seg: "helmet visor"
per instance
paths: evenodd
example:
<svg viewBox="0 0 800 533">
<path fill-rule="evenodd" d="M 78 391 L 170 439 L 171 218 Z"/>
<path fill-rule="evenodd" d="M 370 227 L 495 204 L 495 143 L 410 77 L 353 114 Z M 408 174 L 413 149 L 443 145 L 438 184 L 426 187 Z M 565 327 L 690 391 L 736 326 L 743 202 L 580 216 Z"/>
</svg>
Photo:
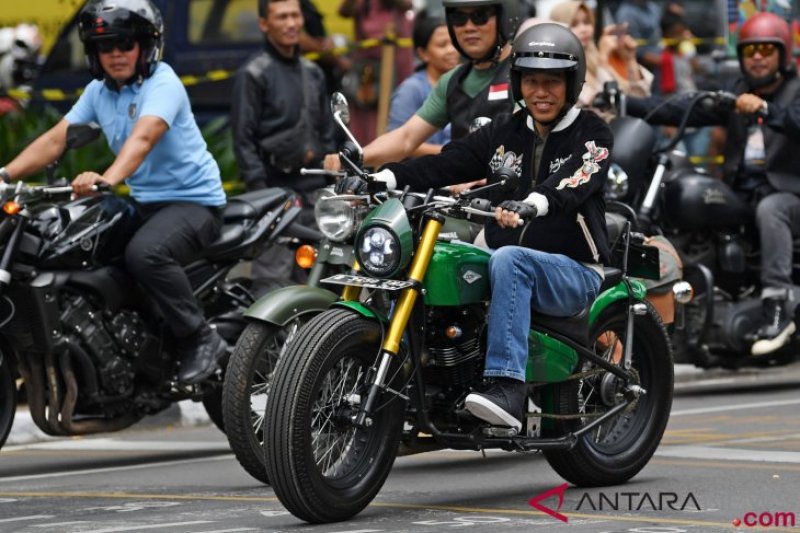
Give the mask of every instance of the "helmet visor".
<svg viewBox="0 0 800 533">
<path fill-rule="evenodd" d="M 535 55 L 515 55 L 512 61 L 512 68 L 519 70 L 573 70 L 577 68 L 578 64 L 578 59 L 571 55 L 545 52 L 536 52 Z"/>
</svg>

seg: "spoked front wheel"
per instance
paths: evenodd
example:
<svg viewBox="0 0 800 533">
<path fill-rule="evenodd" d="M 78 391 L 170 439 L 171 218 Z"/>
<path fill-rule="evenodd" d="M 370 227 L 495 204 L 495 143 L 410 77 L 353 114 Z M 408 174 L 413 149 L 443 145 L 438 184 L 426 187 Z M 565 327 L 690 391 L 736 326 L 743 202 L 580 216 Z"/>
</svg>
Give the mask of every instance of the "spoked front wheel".
<svg viewBox="0 0 800 533">
<path fill-rule="evenodd" d="M 358 426 L 355 421 L 367 397 L 381 341 L 381 325 L 348 310 L 333 309 L 321 313 L 302 328 L 275 370 L 265 423 L 267 472 L 276 494 L 285 507 L 298 518 L 313 523 L 335 522 L 350 518 L 367 506 L 383 485 L 395 459 L 403 420 L 404 401 L 388 392 L 381 394 L 368 423 Z M 390 382 L 397 374 L 397 365 L 393 364 L 388 374 Z"/>
<path fill-rule="evenodd" d="M 543 452 L 549 463 L 559 475 L 577 486 L 605 486 L 623 483 L 637 474 L 649 461 L 660 442 L 670 414 L 673 392 L 673 364 L 671 348 L 666 331 L 657 312 L 650 304 L 645 302 L 647 313 L 634 316 L 634 331 L 632 359 L 632 369 L 638 383 L 646 392 L 629 407 L 579 438 L 577 445 L 572 450 L 551 450 Z M 620 379 L 607 372 L 591 372 L 598 369 L 588 362 L 581 370 L 588 377 L 554 384 L 546 395 L 555 415 L 572 415 L 544 421 L 543 432 L 549 436 L 556 437 L 578 429 L 594 420 L 621 402 L 624 385 Z M 608 307 L 601 312 L 590 332 L 595 352 L 610 361 L 620 364 L 621 349 L 625 342 L 627 302 L 619 302 Z"/>
<path fill-rule="evenodd" d="M 253 322 L 247 326 L 236 344 L 227 369 L 223 395 L 222 407 L 228 440 L 237 459 L 244 469 L 257 480 L 269 485 L 269 480 L 264 462 L 264 430 L 265 410 L 272 376 L 285 345 L 295 334 L 305 319 L 296 317 L 283 326 L 262 322 Z"/>
</svg>

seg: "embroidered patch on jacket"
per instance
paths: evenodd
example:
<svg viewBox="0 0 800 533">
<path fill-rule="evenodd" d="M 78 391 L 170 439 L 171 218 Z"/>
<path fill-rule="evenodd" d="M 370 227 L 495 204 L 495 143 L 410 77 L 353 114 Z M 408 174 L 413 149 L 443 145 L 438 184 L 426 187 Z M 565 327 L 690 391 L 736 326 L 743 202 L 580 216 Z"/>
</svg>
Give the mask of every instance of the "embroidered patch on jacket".
<svg viewBox="0 0 800 533">
<path fill-rule="evenodd" d="M 583 165 L 572 176 L 562 179 L 556 189 L 560 190 L 566 187 L 575 188 L 589 181 L 592 175 L 600 170 L 599 162 L 606 159 L 610 153 L 607 148 L 596 146 L 595 141 L 589 141 L 584 144 L 588 151 L 582 155 Z"/>
<path fill-rule="evenodd" d="M 511 169 L 515 172 L 517 176 L 522 176 L 522 155 L 517 155 L 511 151 L 506 151 L 504 145 L 500 145 L 497 149 L 490 162 L 489 165 L 493 172 L 503 167 Z"/>
</svg>

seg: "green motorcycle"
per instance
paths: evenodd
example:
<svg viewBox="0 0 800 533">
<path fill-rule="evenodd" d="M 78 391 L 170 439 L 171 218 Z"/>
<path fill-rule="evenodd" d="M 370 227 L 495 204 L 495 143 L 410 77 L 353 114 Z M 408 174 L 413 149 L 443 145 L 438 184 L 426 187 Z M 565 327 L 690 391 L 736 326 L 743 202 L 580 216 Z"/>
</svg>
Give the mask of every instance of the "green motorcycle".
<svg viewBox="0 0 800 533">
<path fill-rule="evenodd" d="M 534 314 L 529 335 L 528 404 L 522 431 L 488 426 L 465 412 L 462 401 L 482 380 L 489 298 L 488 251 L 464 242 L 440 240 L 445 217 L 468 220 L 495 213 L 485 200 L 392 192 L 373 195 L 382 202 L 371 210 L 357 231 L 354 248 L 360 272 L 333 276 L 322 282 L 343 285 L 348 297 L 339 299 L 299 328 L 274 371 L 264 417 L 266 472 L 279 499 L 297 518 L 313 523 L 335 522 L 355 516 L 375 497 L 389 473 L 401 443 L 407 452 L 440 448 L 521 451 L 542 450 L 550 465 L 569 482 L 583 487 L 621 484 L 636 475 L 648 462 L 661 440 L 670 412 L 673 389 L 673 358 L 667 334 L 657 311 L 647 301 L 645 284 L 634 277 L 658 278 L 658 252 L 627 229 L 613 238 L 619 268 L 607 267 L 601 295 L 577 316 L 564 318 Z M 502 186 L 512 180 L 511 174 L 487 187 Z M 469 195 L 474 199 L 485 187 Z"/>
</svg>

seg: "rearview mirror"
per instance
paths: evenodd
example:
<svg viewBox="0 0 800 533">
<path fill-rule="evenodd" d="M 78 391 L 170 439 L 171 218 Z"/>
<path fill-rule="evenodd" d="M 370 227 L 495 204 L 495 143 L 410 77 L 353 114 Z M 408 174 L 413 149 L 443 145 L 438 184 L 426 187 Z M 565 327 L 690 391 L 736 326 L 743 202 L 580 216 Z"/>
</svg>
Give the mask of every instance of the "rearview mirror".
<svg viewBox="0 0 800 533">
<path fill-rule="evenodd" d="M 96 122 L 90 122 L 92 123 L 80 124 L 70 124 L 67 129 L 66 149 L 68 150 L 80 148 L 94 141 L 100 136 L 101 128 Z"/>
<path fill-rule="evenodd" d="M 332 94 L 331 103 L 331 110 L 334 116 L 335 117 L 339 117 L 344 124 L 349 124 L 350 117 L 349 110 L 349 106 L 346 98 L 341 92 L 336 92 Z"/>
</svg>

